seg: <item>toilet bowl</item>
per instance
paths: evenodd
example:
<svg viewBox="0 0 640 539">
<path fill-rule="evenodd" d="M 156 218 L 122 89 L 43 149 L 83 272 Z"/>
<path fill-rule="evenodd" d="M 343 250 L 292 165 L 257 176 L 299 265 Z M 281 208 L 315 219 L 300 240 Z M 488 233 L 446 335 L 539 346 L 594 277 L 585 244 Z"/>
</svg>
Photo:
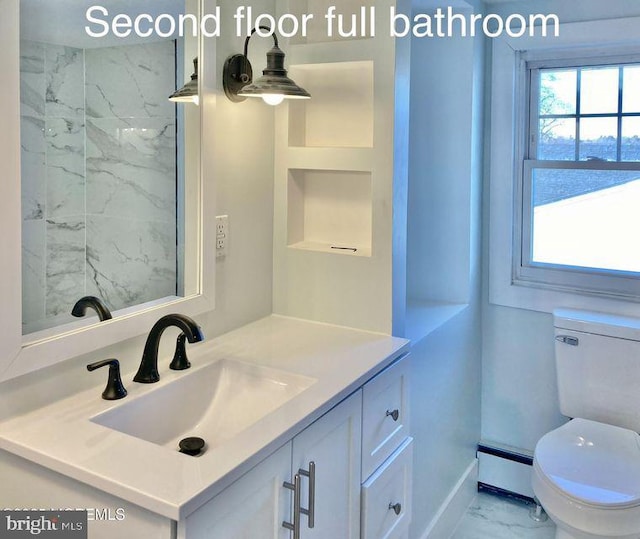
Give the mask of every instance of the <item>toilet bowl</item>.
<svg viewBox="0 0 640 539">
<path fill-rule="evenodd" d="M 631 430 L 582 419 L 575 419 L 542 437 L 535 449 L 532 482 L 534 493 L 558 528 L 557 538 L 572 539 L 590 539 L 601 538 L 640 539 L 640 436 Z"/>
<path fill-rule="evenodd" d="M 557 527 L 556 539 L 597 539 L 601 538 L 640 539 L 640 418 L 640 319 L 579 311 L 559 310 L 554 312 L 556 372 L 561 413 L 572 420 L 546 434 L 538 441 L 534 453 L 532 483 L 534 494 Z"/>
</svg>

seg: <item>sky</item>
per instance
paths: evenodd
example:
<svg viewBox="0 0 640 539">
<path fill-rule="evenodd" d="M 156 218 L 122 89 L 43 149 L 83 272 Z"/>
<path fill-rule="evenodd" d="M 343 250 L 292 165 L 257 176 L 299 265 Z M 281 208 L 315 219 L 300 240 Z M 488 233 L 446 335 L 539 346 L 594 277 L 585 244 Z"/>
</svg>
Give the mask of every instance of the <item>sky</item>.
<svg viewBox="0 0 640 539">
<path fill-rule="evenodd" d="M 615 68 L 591 68 L 582 70 L 581 75 L 580 110 L 581 114 L 616 114 L 618 109 L 619 69 Z M 576 91 L 577 69 L 555 69 L 541 71 L 541 85 L 550 89 L 557 98 L 556 104 L 549 109 L 549 113 L 570 114 L 576 113 Z M 623 67 L 622 113 L 640 113 L 640 65 Z M 587 118 L 581 120 L 581 140 L 595 140 L 602 136 L 617 136 L 617 118 Z M 623 118 L 623 137 L 640 136 L 640 117 Z M 573 137 L 575 133 L 575 124 L 573 120 L 557 121 L 553 132 L 562 137 Z"/>
</svg>

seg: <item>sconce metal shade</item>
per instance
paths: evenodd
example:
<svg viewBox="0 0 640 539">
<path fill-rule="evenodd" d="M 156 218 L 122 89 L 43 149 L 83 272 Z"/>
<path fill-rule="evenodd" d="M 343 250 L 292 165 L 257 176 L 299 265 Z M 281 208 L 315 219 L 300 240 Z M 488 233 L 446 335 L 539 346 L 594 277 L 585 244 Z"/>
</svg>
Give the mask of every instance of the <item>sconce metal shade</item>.
<svg viewBox="0 0 640 539">
<path fill-rule="evenodd" d="M 245 53 L 230 56 L 225 63 L 223 71 L 223 87 L 226 95 L 233 102 L 242 102 L 248 97 L 260 97 L 270 104 L 277 104 L 283 99 L 309 99 L 311 95 L 287 76 L 287 71 L 284 67 L 285 53 L 279 48 L 277 37 L 273 33 L 274 44 L 273 48 L 267 52 L 267 65 L 263 72 L 263 76 L 253 82 L 252 68 L 247 56 L 248 43 L 250 38 L 256 30 L 254 29 L 251 35 L 245 40 Z M 269 28 L 259 27 L 268 30 Z"/>
<path fill-rule="evenodd" d="M 175 102 L 198 103 L 199 92 L 198 89 L 198 60 L 196 57 L 193 61 L 194 67 L 194 72 L 191 76 L 191 80 L 187 82 L 184 86 L 169 96 L 169 100 Z"/>
<path fill-rule="evenodd" d="M 267 66 L 263 71 L 263 76 L 254 81 L 242 88 L 238 95 L 241 97 L 262 97 L 269 94 L 282 95 L 286 99 L 308 99 L 312 96 L 305 89 L 299 86 L 291 79 L 287 75 L 287 71 L 284 67 L 284 62 L 285 54 L 278 46 L 274 46 L 267 54 Z"/>
</svg>

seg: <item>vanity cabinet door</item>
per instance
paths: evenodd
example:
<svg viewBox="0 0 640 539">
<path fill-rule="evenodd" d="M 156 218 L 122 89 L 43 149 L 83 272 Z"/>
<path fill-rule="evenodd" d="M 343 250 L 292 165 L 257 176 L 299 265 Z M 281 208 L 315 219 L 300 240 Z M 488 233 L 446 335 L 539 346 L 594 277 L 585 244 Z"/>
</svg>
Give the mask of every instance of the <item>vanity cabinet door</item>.
<svg viewBox="0 0 640 539">
<path fill-rule="evenodd" d="M 313 527 L 309 527 L 310 521 L 309 515 L 301 514 L 300 539 L 358 539 L 360 532 L 360 481 L 362 392 L 358 391 L 318 420 L 293 439 L 293 475 L 301 469 L 301 507 L 309 510 L 310 478 L 304 474 L 309 471 L 310 463 L 315 464 L 315 481 Z"/>
<path fill-rule="evenodd" d="M 282 484 L 289 480 L 291 468 L 291 442 L 289 442 L 207 503 L 178 524 L 177 539 L 289 539 L 291 533 L 282 526 L 283 518 L 290 515 L 291 498 Z"/>
<path fill-rule="evenodd" d="M 358 391 L 319 419 L 281 448 L 207 503 L 178 524 L 177 539 L 294 539 L 294 532 L 282 524 L 294 522 L 295 498 L 293 489 L 285 487 L 285 483 L 293 487 L 295 474 L 299 475 L 300 506 L 304 511 L 310 508 L 310 493 L 313 500 L 313 527 L 309 527 L 311 516 L 303 512 L 299 515 L 300 539 L 358 539 L 360 534 L 360 482 L 362 392 Z M 309 472 L 311 462 L 315 468 L 315 474 Z M 316 487 L 310 492 L 314 482 Z"/>
</svg>

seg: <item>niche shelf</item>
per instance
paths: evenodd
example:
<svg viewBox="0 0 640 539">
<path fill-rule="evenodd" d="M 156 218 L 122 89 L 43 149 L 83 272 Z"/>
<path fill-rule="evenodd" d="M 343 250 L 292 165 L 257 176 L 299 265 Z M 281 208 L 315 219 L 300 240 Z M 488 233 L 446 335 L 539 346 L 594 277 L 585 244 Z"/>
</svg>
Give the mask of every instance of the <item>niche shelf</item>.
<svg viewBox="0 0 640 539">
<path fill-rule="evenodd" d="M 289 248 L 317 251 L 341 255 L 370 257 L 372 250 L 372 193 L 371 172 L 362 172 L 327 170 L 290 169 L 288 174 L 287 197 L 287 244 Z"/>
<path fill-rule="evenodd" d="M 404 63 L 408 58 L 408 40 L 395 40 L 389 37 L 385 15 L 396 0 L 347 0 L 337 3 L 332 0 L 276 0 L 278 14 L 315 14 L 307 36 L 295 36 L 287 41 L 287 68 L 292 78 L 313 95 L 309 101 L 289 101 L 275 111 L 274 268 L 273 309 L 275 313 L 386 333 L 392 331 L 394 183 L 397 173 L 405 169 L 395 167 L 394 152 L 398 146 L 395 112 L 399 87 L 409 80 L 396 78 L 397 59 Z M 351 24 L 351 14 L 361 16 L 362 8 L 369 17 L 372 6 L 378 10 L 376 37 L 357 37 L 352 39 L 327 35 L 324 15 L 333 4 L 346 24 Z"/>
<path fill-rule="evenodd" d="M 373 148 L 374 118 L 374 67 L 372 61 L 352 61 L 290 66 L 291 77 L 311 93 L 313 98 L 309 100 L 292 101 L 289 105 L 289 147 L 322 147 Z"/>
</svg>

